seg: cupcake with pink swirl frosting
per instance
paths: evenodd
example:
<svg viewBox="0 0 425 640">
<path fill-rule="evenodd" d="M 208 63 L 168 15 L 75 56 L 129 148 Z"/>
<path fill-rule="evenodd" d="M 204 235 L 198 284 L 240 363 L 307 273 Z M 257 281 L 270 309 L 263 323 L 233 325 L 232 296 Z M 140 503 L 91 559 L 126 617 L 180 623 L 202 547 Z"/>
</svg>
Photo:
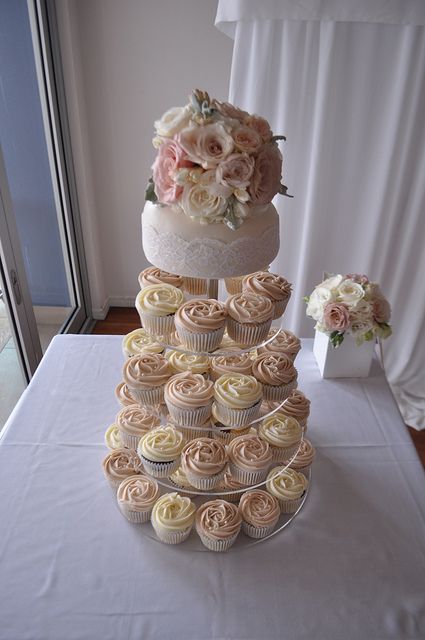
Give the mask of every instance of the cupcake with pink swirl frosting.
<svg viewBox="0 0 425 640">
<path fill-rule="evenodd" d="M 228 373 L 237 373 L 245 375 L 251 375 L 252 371 L 252 362 L 249 353 L 229 353 L 226 354 L 214 356 L 211 361 L 210 368 L 210 376 L 213 381 L 215 381 L 222 375 Z"/>
<path fill-rule="evenodd" d="M 286 356 L 282 354 L 268 353 L 263 353 L 256 357 L 252 365 L 252 371 L 255 378 L 262 384 L 263 390 L 263 399 L 267 401 L 276 402 L 283 402 L 297 385 L 298 374 L 291 360 Z"/>
<path fill-rule="evenodd" d="M 263 490 L 253 490 L 242 495 L 239 506 L 242 517 L 242 529 L 244 533 L 250 537 L 257 539 L 263 538 L 271 534 L 275 527 L 280 517 L 280 506 L 277 499 L 274 496 Z"/>
<path fill-rule="evenodd" d="M 226 450 L 224 445 L 214 439 L 208 438 L 197 438 L 188 442 L 183 449 L 181 456 L 181 466 L 189 482 L 198 489 L 205 490 L 209 490 L 213 488 L 222 480 L 228 461 Z"/>
<path fill-rule="evenodd" d="M 263 341 L 267 335 L 271 325 L 273 313 L 273 305 L 269 299 L 258 294 L 247 291 L 229 297 L 226 302 L 226 307 L 228 312 L 227 325 L 227 331 L 229 336 L 237 343 L 248 346 L 257 344 Z"/>
<path fill-rule="evenodd" d="M 103 470 L 105 477 L 113 489 L 116 490 L 121 482 L 130 476 L 140 473 L 140 460 L 135 450 L 121 448 L 123 449 L 115 449 L 108 454 L 104 459 L 102 463 Z"/>
<path fill-rule="evenodd" d="M 121 382 L 116 386 L 115 390 L 115 394 L 116 398 L 121 406 L 126 406 L 134 404 L 135 402 L 134 398 L 130 394 L 129 390 L 125 382 Z"/>
<path fill-rule="evenodd" d="M 123 515 L 132 523 L 144 523 L 148 521 L 153 507 L 160 494 L 157 482 L 153 479 L 143 474 L 128 477 L 122 481 L 117 490 L 117 500 L 118 506 Z"/>
<path fill-rule="evenodd" d="M 221 499 L 218 499 L 206 502 L 199 507 L 196 513 L 196 530 L 201 539 L 202 543 L 210 550 L 218 552 L 222 552 L 228 549 L 234 544 L 241 529 L 242 519 L 239 509 L 236 505 Z"/>
<path fill-rule="evenodd" d="M 310 470 L 314 459 L 315 458 L 316 450 L 308 439 L 304 439 L 301 443 L 297 453 L 290 463 L 290 467 L 303 474 L 308 476 Z"/>
<path fill-rule="evenodd" d="M 247 487 L 248 486 L 236 480 L 232 475 L 228 469 L 227 469 L 224 474 L 223 480 L 218 486 L 216 490 L 220 492 L 220 498 L 229 502 L 239 503 L 240 499 Z M 227 491 L 229 493 L 224 493 Z"/>
<path fill-rule="evenodd" d="M 129 393 L 136 403 L 150 405 L 161 404 L 164 400 L 164 387 L 171 374 L 171 369 L 167 360 L 163 355 L 154 353 L 149 353 L 129 358 L 125 363 L 123 369 L 123 378 L 128 388 Z"/>
<path fill-rule="evenodd" d="M 265 441 L 260 439 L 257 435 L 247 434 L 233 439 L 226 449 L 229 457 L 229 469 L 234 479 L 243 484 L 248 485 L 259 483 L 266 477 L 268 469 L 272 461 L 272 455 L 269 448 L 269 444 Z"/>
<path fill-rule="evenodd" d="M 124 447 L 136 450 L 140 439 L 144 434 L 152 428 L 159 426 L 160 420 L 157 412 L 144 406 L 134 404 L 123 408 L 119 412 L 116 417 L 116 422 L 120 435 L 120 439 Z"/>
<path fill-rule="evenodd" d="M 175 324 L 178 335 L 182 343 L 187 349 L 198 352 L 208 351 L 209 352 L 217 348 L 223 338 L 227 314 L 225 306 L 217 300 L 211 299 L 194 299 L 180 306 L 176 312 L 175 317 Z"/>
<path fill-rule="evenodd" d="M 286 399 L 279 411 L 287 416 L 295 418 L 299 423 L 304 433 L 307 429 L 307 423 L 310 412 L 310 401 L 301 390 L 295 389 L 291 393 Z"/>
<path fill-rule="evenodd" d="M 301 341 L 295 334 L 287 330 L 282 329 L 278 331 L 269 331 L 268 338 L 274 337 L 271 341 L 264 345 L 258 348 L 258 354 L 267 353 L 265 352 L 282 353 L 288 356 L 293 362 L 301 348 Z"/>
<path fill-rule="evenodd" d="M 204 425 L 211 415 L 211 411 L 214 389 L 212 381 L 206 379 L 200 374 L 194 374 L 187 372 L 172 376 L 165 385 L 164 396 L 167 407 L 172 421 L 177 425 L 184 427 L 195 427 Z"/>
<path fill-rule="evenodd" d="M 179 275 L 170 273 L 153 266 L 145 269 L 139 274 L 138 278 L 139 284 L 141 289 L 147 286 L 155 284 L 168 284 L 180 289 L 183 287 L 184 281 L 183 277 Z"/>
<path fill-rule="evenodd" d="M 268 443 L 271 451 L 273 462 L 282 462 L 290 459 L 298 452 L 302 437 L 302 431 L 298 422 L 293 418 L 285 415 L 279 411 L 272 414 L 264 418 L 259 427 L 258 434 L 261 439 Z"/>
<path fill-rule="evenodd" d="M 264 271 L 260 271 L 246 276 L 243 281 L 243 290 L 249 291 L 266 297 L 271 300 L 273 307 L 273 320 L 281 317 L 285 311 L 291 295 L 291 285 L 286 279 L 279 275 Z"/>
</svg>

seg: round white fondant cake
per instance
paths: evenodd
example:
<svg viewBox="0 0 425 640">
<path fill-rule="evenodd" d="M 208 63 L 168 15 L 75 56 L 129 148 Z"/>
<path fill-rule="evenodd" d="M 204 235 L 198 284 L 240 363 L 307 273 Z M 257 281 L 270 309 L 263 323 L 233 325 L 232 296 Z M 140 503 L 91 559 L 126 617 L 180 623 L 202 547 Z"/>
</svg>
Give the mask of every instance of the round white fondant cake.
<svg viewBox="0 0 425 640">
<path fill-rule="evenodd" d="M 142 226 L 143 248 L 147 259 L 154 265 L 163 270 L 189 277 L 220 278 L 239 276 L 261 270 L 273 261 L 279 251 L 279 218 L 275 207 L 271 204 L 251 207 L 250 214 L 238 229 L 234 230 L 221 223 L 203 225 L 190 219 L 182 210 L 175 210 L 168 206 L 153 204 L 147 201 L 142 216 Z"/>
</svg>

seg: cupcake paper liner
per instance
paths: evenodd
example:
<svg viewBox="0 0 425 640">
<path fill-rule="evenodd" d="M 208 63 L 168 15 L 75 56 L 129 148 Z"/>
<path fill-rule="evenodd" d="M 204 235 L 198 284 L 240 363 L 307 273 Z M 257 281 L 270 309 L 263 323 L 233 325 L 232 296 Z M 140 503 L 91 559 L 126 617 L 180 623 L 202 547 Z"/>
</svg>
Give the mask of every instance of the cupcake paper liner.
<svg viewBox="0 0 425 640">
<path fill-rule="evenodd" d="M 286 462 L 294 456 L 298 450 L 300 443 L 299 441 L 295 444 L 290 446 L 282 447 L 278 447 L 269 443 L 269 447 L 272 454 L 272 462 Z"/>
<path fill-rule="evenodd" d="M 229 294 L 230 295 L 234 295 L 242 292 L 242 284 L 243 276 L 239 276 L 241 277 L 237 277 L 225 278 L 225 285 L 226 289 Z"/>
<path fill-rule="evenodd" d="M 206 352 L 214 351 L 220 344 L 224 334 L 224 326 L 210 333 L 193 333 L 188 331 L 182 327 L 178 326 L 176 329 L 178 335 L 183 345 L 188 349 L 192 351 L 201 352 L 208 351 Z"/>
<path fill-rule="evenodd" d="M 220 483 L 224 476 L 225 468 L 220 472 L 210 476 L 198 476 L 186 470 L 186 476 L 188 480 L 196 489 L 204 490 L 210 490 L 216 487 Z"/>
<path fill-rule="evenodd" d="M 233 339 L 236 343 L 249 346 L 252 345 L 256 345 L 264 341 L 267 337 L 272 321 L 271 319 L 265 322 L 256 324 L 242 323 L 236 322 L 231 316 L 227 316 L 227 330 L 229 337 Z"/>
<path fill-rule="evenodd" d="M 171 335 L 175 330 L 174 318 L 174 314 L 170 315 L 162 316 L 156 316 L 150 315 L 138 310 L 142 326 L 150 334 L 156 336 L 161 336 L 163 337 Z"/>
<path fill-rule="evenodd" d="M 143 434 L 139 436 L 131 434 L 129 434 L 124 431 L 120 429 L 119 430 L 121 442 L 123 447 L 126 448 L 137 450 L 138 445 L 139 441 Z"/>
<path fill-rule="evenodd" d="M 272 525 L 261 527 L 253 525 L 243 520 L 242 525 L 242 531 L 248 536 L 252 538 L 259 539 L 263 538 L 267 536 L 272 533 L 275 528 L 277 523 L 275 523 Z"/>
<path fill-rule="evenodd" d="M 304 493 L 300 498 L 293 500 L 284 500 L 278 499 L 280 505 L 281 511 L 281 513 L 290 514 L 292 514 L 296 512 L 302 503 L 304 498 Z"/>
<path fill-rule="evenodd" d="M 184 282 L 183 287 L 186 292 L 192 295 L 201 295 L 206 294 L 207 290 L 207 283 L 205 279 L 199 278 L 188 277 L 184 277 Z"/>
<path fill-rule="evenodd" d="M 136 511 L 132 510 L 119 501 L 118 505 L 121 512 L 128 521 L 139 524 L 145 523 L 149 521 L 151 512 L 152 511 L 152 507 L 145 511 Z"/>
<path fill-rule="evenodd" d="M 156 462 L 148 460 L 145 457 L 141 456 L 141 459 L 145 472 L 155 478 L 163 478 L 167 477 L 172 473 L 177 470 L 180 465 L 180 456 L 175 460 L 168 462 Z"/>
<path fill-rule="evenodd" d="M 281 300 L 275 301 L 273 301 L 273 312 L 274 310 L 273 320 L 279 319 L 284 313 L 285 311 L 290 298 L 290 296 L 287 297 Z"/>
<path fill-rule="evenodd" d="M 197 531 L 200 538 L 205 547 L 212 551 L 219 552 L 223 552 L 230 548 L 235 542 L 238 536 L 239 532 L 235 535 L 229 538 L 219 540 L 210 538 L 204 534 Z"/>
<path fill-rule="evenodd" d="M 170 402 L 166 401 L 167 407 L 171 418 L 175 425 L 182 427 L 200 427 L 210 418 L 211 414 L 212 402 L 205 406 L 194 408 L 196 409 L 183 409 L 174 405 Z"/>
<path fill-rule="evenodd" d="M 262 383 L 263 389 L 263 399 L 267 401 L 276 402 L 280 403 L 290 396 L 292 391 L 297 388 L 298 382 L 297 376 L 292 381 L 284 385 L 270 385 Z"/>
<path fill-rule="evenodd" d="M 144 389 L 145 388 L 132 387 L 128 386 L 130 395 L 134 399 L 136 403 L 143 405 L 152 405 L 161 404 L 164 399 L 164 390 L 165 384 Z"/>
<path fill-rule="evenodd" d="M 267 474 L 269 465 L 263 469 L 252 471 L 244 470 L 238 467 L 232 462 L 229 462 L 229 468 L 230 472 L 234 479 L 242 484 L 246 485 L 250 485 L 257 484 L 266 479 Z"/>
<path fill-rule="evenodd" d="M 233 409 L 222 404 L 216 401 L 214 403 L 214 415 L 218 421 L 227 426 L 232 427 L 245 427 L 258 418 L 261 405 L 261 400 L 251 407 L 243 409 Z"/>
<path fill-rule="evenodd" d="M 179 544 L 185 541 L 189 536 L 191 532 L 192 526 L 180 531 L 168 530 L 157 525 L 156 526 L 152 521 L 152 525 L 160 541 L 166 544 Z"/>
</svg>

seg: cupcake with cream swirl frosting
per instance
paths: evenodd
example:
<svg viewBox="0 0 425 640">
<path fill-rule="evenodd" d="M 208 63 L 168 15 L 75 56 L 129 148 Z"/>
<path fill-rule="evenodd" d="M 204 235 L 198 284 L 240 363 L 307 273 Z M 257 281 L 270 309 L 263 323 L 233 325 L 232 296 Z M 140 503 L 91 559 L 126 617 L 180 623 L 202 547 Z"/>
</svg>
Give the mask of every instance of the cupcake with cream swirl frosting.
<svg viewBox="0 0 425 640">
<path fill-rule="evenodd" d="M 145 471 L 154 477 L 159 478 L 167 477 L 177 469 L 180 465 L 180 454 L 184 445 L 184 439 L 182 434 L 171 425 L 157 427 L 149 431 L 140 439 L 137 451 Z"/>
<path fill-rule="evenodd" d="M 194 299 L 180 306 L 175 315 L 175 324 L 177 332 L 182 343 L 186 348 L 197 352 L 208 351 L 212 351 L 218 347 L 223 337 L 227 313 L 225 306 L 216 300 L 212 299 Z"/>
<path fill-rule="evenodd" d="M 105 433 L 104 440 L 107 447 L 111 450 L 120 449 L 124 447 L 121 441 L 119 430 L 115 423 L 108 427 Z"/>
<path fill-rule="evenodd" d="M 138 328 L 124 336 L 122 343 L 122 349 L 125 357 L 130 357 L 134 355 L 139 355 L 143 353 L 162 353 L 164 349 L 163 345 L 159 343 L 143 328 Z"/>
<path fill-rule="evenodd" d="M 175 331 L 174 318 L 175 313 L 184 300 L 184 296 L 180 289 L 168 284 L 154 284 L 143 288 L 138 294 L 136 298 L 136 308 L 139 314 L 142 326 L 151 334 L 155 336 L 166 336 L 171 334 Z"/>
<path fill-rule="evenodd" d="M 302 437 L 302 431 L 298 422 L 293 418 L 285 415 L 279 411 L 272 414 L 264 418 L 259 427 L 258 432 L 260 438 L 269 443 L 273 461 L 276 462 L 282 462 L 291 458 L 298 451 Z"/>
<path fill-rule="evenodd" d="M 301 505 L 304 495 L 309 483 L 305 475 L 290 468 L 282 467 L 274 467 L 268 474 L 266 486 L 268 492 L 276 497 L 280 505 L 281 513 L 291 514 L 296 512 Z"/>
<path fill-rule="evenodd" d="M 242 517 L 242 529 L 244 533 L 250 537 L 257 539 L 263 538 L 272 533 L 280 517 L 280 507 L 278 501 L 274 496 L 263 490 L 253 490 L 242 495 L 239 506 Z"/>
<path fill-rule="evenodd" d="M 144 404 L 153 405 L 162 403 L 164 398 L 164 387 L 171 374 L 171 369 L 169 363 L 163 355 L 153 353 L 130 357 L 123 366 L 123 377 L 130 394 L 134 401 L 140 404 Z"/>
<path fill-rule="evenodd" d="M 233 545 L 236 540 L 241 528 L 242 520 L 238 507 L 236 505 L 221 499 L 216 499 L 202 504 L 198 509 L 196 515 L 196 530 L 202 542 L 208 549 L 219 552 L 225 551 Z"/>
<path fill-rule="evenodd" d="M 131 476 L 124 480 L 119 486 L 117 492 L 117 501 L 121 512 L 130 522 L 137 523 L 143 523 L 148 521 L 154 504 L 159 496 L 159 487 L 155 480 L 143 474 Z"/>
<path fill-rule="evenodd" d="M 223 444 L 211 438 L 197 438 L 188 442 L 183 449 L 181 456 L 181 465 L 189 482 L 195 487 L 202 490 L 208 490 L 213 488 L 222 480 L 228 460 L 226 450 Z"/>
<path fill-rule="evenodd" d="M 177 544 L 181 543 L 189 537 L 195 519 L 196 507 L 189 497 L 179 495 L 177 492 L 173 492 L 165 494 L 157 500 L 153 508 L 151 516 L 151 523 L 159 539 L 166 544 Z"/>
<path fill-rule="evenodd" d="M 212 401 L 214 392 L 213 384 L 210 380 L 206 380 L 201 374 L 194 374 L 187 372 L 172 376 L 165 385 L 164 398 L 172 420 L 176 425 L 193 427 L 203 425 L 210 418 L 211 414 Z"/>
<path fill-rule="evenodd" d="M 262 397 L 262 386 L 253 376 L 234 373 L 221 375 L 214 384 L 214 396 L 215 400 L 213 405 L 215 419 L 225 425 L 231 427 L 242 428 L 247 426 L 258 417 L 260 409 Z"/>
<path fill-rule="evenodd" d="M 226 306 L 228 312 L 227 325 L 227 331 L 229 336 L 237 343 L 248 346 L 257 344 L 263 341 L 266 337 L 271 326 L 273 311 L 273 305 L 269 299 L 258 294 L 244 291 L 242 293 L 231 296 L 227 299 Z"/>
<path fill-rule="evenodd" d="M 210 367 L 210 359 L 208 355 L 186 353 L 182 351 L 174 350 L 168 350 L 165 355 L 170 364 L 173 374 L 179 373 L 183 373 L 188 371 L 195 374 L 201 374 L 205 376 L 208 374 Z"/>
<path fill-rule="evenodd" d="M 297 380 L 298 374 L 291 360 L 286 356 L 282 354 L 268 353 L 263 353 L 255 358 L 252 365 L 252 371 L 255 378 L 260 381 L 263 387 L 263 397 L 265 401 L 279 402 L 283 402 L 297 385 Z"/>
</svg>

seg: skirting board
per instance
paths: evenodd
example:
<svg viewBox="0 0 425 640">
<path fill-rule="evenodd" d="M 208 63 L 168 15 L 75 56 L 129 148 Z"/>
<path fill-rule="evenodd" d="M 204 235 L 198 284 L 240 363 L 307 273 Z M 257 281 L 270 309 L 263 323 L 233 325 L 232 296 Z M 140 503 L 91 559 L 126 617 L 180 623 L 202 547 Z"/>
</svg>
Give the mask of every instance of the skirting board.
<svg viewBox="0 0 425 640">
<path fill-rule="evenodd" d="M 127 297 L 108 297 L 104 304 L 101 308 L 92 308 L 92 315 L 93 319 L 98 320 L 104 320 L 109 312 L 110 307 L 135 307 L 135 297 L 125 296 Z"/>
</svg>

